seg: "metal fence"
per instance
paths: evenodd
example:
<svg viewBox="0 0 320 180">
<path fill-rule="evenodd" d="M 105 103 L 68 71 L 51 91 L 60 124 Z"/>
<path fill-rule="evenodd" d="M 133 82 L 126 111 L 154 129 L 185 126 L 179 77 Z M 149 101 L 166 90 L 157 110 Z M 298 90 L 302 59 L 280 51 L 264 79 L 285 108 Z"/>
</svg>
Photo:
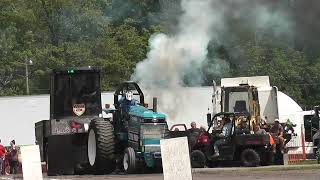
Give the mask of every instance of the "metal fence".
<svg viewBox="0 0 320 180">
<path fill-rule="evenodd" d="M 299 163 L 306 160 L 306 151 L 303 127 L 301 127 L 301 132 L 300 136 L 292 136 L 292 138 L 289 143 L 288 141 L 287 147 L 288 149 L 288 164 L 294 164 Z"/>
</svg>

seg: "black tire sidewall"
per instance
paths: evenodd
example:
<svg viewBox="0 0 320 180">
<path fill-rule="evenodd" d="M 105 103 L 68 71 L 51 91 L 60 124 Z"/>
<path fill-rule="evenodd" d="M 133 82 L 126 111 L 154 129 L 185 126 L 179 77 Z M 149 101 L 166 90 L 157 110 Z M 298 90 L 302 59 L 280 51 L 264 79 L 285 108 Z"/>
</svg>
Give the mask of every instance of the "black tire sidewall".
<svg viewBox="0 0 320 180">
<path fill-rule="evenodd" d="M 133 148 L 129 147 L 127 148 L 126 148 L 123 154 L 123 159 L 121 160 L 123 160 L 125 155 L 127 154 L 128 156 L 128 167 L 127 171 L 126 169 L 124 169 L 124 164 L 123 167 L 124 170 L 125 172 L 130 174 L 135 172 L 136 168 L 136 161 L 135 152 Z"/>
<path fill-rule="evenodd" d="M 261 161 L 259 154 L 253 149 L 249 149 L 251 148 L 247 149 L 246 149 L 242 151 L 240 158 L 241 158 L 241 163 L 242 161 L 243 166 L 248 167 L 254 167 L 260 165 Z M 249 157 L 251 158 L 248 158 Z"/>
<path fill-rule="evenodd" d="M 115 168 L 115 159 L 106 159 L 99 149 L 102 146 L 99 146 L 99 137 L 99 131 L 97 127 L 99 126 L 99 123 L 105 123 L 105 125 L 107 125 L 111 126 L 113 125 L 109 122 L 102 119 L 95 119 L 91 121 L 89 128 L 87 140 L 87 144 L 89 141 L 89 134 L 92 129 L 95 135 L 96 147 L 96 153 L 95 160 L 93 165 L 92 166 L 89 161 L 89 157 L 87 154 L 88 161 L 89 170 L 95 174 L 107 174 L 112 172 Z M 111 140 L 114 144 L 114 137 L 112 141 L 112 139 L 108 139 Z M 106 162 L 106 161 L 109 161 L 107 165 Z M 101 133 L 103 131 L 100 131 L 100 135 Z M 113 126 L 112 129 L 113 131 Z"/>
<path fill-rule="evenodd" d="M 192 168 L 204 168 L 204 167 L 206 163 L 206 157 L 204 153 L 202 151 L 198 150 L 195 150 L 191 152 L 190 156 L 191 160 L 191 164 Z M 195 157 L 196 161 L 194 159 Z"/>
</svg>

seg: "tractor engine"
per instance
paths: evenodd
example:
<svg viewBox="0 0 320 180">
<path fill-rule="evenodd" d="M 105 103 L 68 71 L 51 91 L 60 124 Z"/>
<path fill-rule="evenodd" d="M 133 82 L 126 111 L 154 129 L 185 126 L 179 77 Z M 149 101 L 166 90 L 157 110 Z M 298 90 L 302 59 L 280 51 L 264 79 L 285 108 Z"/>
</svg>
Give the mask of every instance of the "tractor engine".
<svg viewBox="0 0 320 180">
<path fill-rule="evenodd" d="M 137 154 L 140 154 L 140 158 L 144 160 L 146 167 L 153 167 L 161 161 L 160 139 L 167 137 L 168 129 L 164 114 L 152 111 L 142 106 L 132 106 L 129 111 L 128 132 L 128 144 L 136 150 Z"/>
</svg>

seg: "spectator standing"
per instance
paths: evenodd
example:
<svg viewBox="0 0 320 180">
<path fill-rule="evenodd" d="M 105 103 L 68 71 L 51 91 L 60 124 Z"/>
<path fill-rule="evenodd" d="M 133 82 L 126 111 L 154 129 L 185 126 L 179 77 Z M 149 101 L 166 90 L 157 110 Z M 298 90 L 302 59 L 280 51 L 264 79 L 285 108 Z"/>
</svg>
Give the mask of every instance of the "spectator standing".
<svg viewBox="0 0 320 180">
<path fill-rule="evenodd" d="M 2 173 L 4 163 L 4 159 L 5 157 L 6 151 L 4 147 L 1 143 L 1 138 L 0 141 L 0 176 Z"/>
<path fill-rule="evenodd" d="M 18 172 L 19 163 L 18 162 L 18 151 L 15 144 L 15 140 L 13 140 L 10 142 L 9 155 L 9 160 L 10 170 L 10 174 L 17 174 Z"/>
</svg>

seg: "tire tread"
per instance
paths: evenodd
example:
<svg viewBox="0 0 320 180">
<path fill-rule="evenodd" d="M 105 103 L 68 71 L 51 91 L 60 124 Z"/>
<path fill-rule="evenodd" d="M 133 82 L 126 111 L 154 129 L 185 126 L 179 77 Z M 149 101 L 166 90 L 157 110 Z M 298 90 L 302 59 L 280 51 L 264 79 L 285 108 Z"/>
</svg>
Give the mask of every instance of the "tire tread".
<svg viewBox="0 0 320 180">
<path fill-rule="evenodd" d="M 114 158 L 115 150 L 114 134 L 113 133 L 114 130 L 112 124 L 108 121 L 103 120 L 99 119 L 95 119 L 94 121 L 93 119 L 90 125 L 90 129 L 93 129 L 96 135 L 96 147 L 97 145 L 96 154 L 96 162 L 94 165 L 94 173 L 97 174 L 104 174 L 113 172 L 115 168 Z"/>
</svg>

